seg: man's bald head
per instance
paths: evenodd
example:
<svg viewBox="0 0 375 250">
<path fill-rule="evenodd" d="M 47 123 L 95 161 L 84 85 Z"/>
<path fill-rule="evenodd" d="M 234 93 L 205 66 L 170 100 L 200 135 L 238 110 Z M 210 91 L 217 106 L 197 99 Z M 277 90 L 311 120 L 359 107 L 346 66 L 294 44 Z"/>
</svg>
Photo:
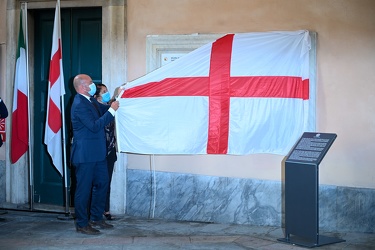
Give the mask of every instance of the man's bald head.
<svg viewBox="0 0 375 250">
<path fill-rule="evenodd" d="M 90 96 L 88 93 L 89 89 L 90 90 L 89 86 L 92 82 L 92 81 L 91 77 L 85 74 L 80 74 L 76 76 L 75 76 L 73 80 L 73 85 L 77 93 Z"/>
</svg>

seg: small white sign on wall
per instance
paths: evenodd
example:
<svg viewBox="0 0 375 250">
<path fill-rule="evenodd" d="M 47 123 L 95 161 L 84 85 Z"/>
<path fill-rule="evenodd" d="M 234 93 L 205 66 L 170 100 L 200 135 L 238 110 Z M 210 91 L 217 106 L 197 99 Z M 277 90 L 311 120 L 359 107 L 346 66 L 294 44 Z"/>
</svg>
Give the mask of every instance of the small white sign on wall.
<svg viewBox="0 0 375 250">
<path fill-rule="evenodd" d="M 163 66 L 178 59 L 184 55 L 188 53 L 188 52 L 184 53 L 162 53 L 161 56 L 161 60 L 160 65 Z"/>
</svg>

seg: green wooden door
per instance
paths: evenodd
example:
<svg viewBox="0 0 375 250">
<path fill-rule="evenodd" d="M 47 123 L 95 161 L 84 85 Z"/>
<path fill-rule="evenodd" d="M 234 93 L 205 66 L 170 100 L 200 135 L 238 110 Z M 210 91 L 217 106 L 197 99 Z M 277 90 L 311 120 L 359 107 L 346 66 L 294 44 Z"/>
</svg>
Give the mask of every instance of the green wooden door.
<svg viewBox="0 0 375 250">
<path fill-rule="evenodd" d="M 33 12 L 35 24 L 34 55 L 34 111 L 33 122 L 34 128 L 33 157 L 34 179 L 34 202 L 36 203 L 65 206 L 65 200 L 64 179 L 55 168 L 44 144 L 44 133 L 46 121 L 46 111 L 47 105 L 49 66 L 51 50 L 54 15 L 55 10 L 37 10 Z M 90 75 L 95 82 L 101 82 L 102 74 L 102 16 L 101 8 L 78 8 L 76 9 L 61 9 L 61 24 L 63 61 L 65 92 L 64 101 L 66 150 L 67 154 L 68 198 L 71 202 L 73 199 L 74 185 L 71 185 L 71 174 L 69 161 L 70 153 L 69 139 L 70 135 L 70 111 L 72 99 L 76 93 L 72 85 L 73 78 L 78 74 L 82 73 Z"/>
</svg>

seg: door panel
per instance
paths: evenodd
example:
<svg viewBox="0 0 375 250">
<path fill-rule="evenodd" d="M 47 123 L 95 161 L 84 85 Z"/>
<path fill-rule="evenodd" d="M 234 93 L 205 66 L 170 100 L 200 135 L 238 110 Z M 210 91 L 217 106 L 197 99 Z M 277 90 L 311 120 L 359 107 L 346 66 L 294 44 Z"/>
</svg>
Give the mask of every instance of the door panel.
<svg viewBox="0 0 375 250">
<path fill-rule="evenodd" d="M 102 35 L 101 28 L 102 24 L 100 20 L 94 17 L 96 16 L 101 15 L 101 9 L 96 9 L 89 12 L 83 13 L 79 10 L 73 10 L 72 21 L 72 69 L 75 74 L 83 73 L 90 75 L 94 82 L 101 82 L 102 77 L 101 64 L 102 66 L 101 55 L 99 61 L 98 58 L 98 53 L 100 56 L 102 52 Z"/>
<path fill-rule="evenodd" d="M 34 178 L 34 202 L 39 203 L 55 205 L 65 205 L 64 180 L 60 175 L 53 165 L 44 142 L 44 134 L 46 118 L 47 99 L 49 68 L 52 39 L 53 24 L 55 9 L 51 10 L 38 10 L 33 13 L 35 22 L 34 73 L 34 143 L 33 156 Z M 101 46 L 102 42 L 101 37 L 101 8 L 82 8 L 80 9 L 61 9 L 61 23 L 64 81 L 66 94 L 64 96 L 65 124 L 65 135 L 67 147 L 67 172 L 69 187 L 70 185 L 69 147 L 70 117 L 70 110 L 72 98 L 75 94 L 72 84 L 74 76 L 80 73 L 94 74 L 96 81 L 101 81 Z"/>
</svg>

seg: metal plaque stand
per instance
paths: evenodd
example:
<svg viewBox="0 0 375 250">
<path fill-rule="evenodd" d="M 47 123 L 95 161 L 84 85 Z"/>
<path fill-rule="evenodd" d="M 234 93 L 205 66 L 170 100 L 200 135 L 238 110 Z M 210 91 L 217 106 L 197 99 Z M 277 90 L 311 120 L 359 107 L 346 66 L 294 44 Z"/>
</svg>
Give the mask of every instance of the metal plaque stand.
<svg viewBox="0 0 375 250">
<path fill-rule="evenodd" d="M 336 138 L 336 134 L 310 133 L 304 133 L 301 138 L 287 158 L 285 165 L 285 238 L 278 239 L 279 241 L 311 248 L 334 243 L 344 242 L 345 240 L 337 238 L 319 235 L 319 169 L 319 164 Z"/>
</svg>

